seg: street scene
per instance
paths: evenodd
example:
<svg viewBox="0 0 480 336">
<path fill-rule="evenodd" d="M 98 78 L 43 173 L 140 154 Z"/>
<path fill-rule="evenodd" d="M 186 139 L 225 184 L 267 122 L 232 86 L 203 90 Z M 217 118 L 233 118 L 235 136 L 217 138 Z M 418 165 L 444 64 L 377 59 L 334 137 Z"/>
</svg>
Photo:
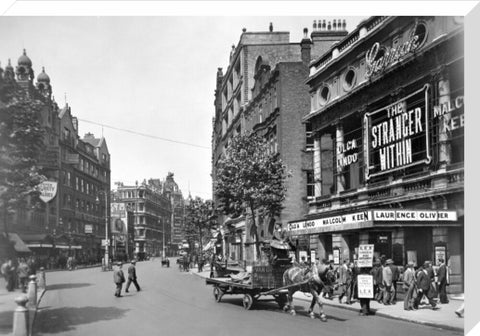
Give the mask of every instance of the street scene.
<svg viewBox="0 0 480 336">
<path fill-rule="evenodd" d="M 0 333 L 8 335 L 137 335 L 141 334 L 192 335 L 449 335 L 463 335 L 465 330 L 464 107 L 464 16 L 344 16 L 251 17 L 1 17 L 0 58 Z"/>
</svg>

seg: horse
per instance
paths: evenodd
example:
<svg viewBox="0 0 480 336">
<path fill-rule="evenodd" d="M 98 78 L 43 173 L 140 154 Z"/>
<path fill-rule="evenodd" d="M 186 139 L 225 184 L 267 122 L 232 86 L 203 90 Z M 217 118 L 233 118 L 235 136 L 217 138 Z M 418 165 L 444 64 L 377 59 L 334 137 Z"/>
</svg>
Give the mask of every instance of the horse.
<svg viewBox="0 0 480 336">
<path fill-rule="evenodd" d="M 312 294 L 312 301 L 308 313 L 313 320 L 315 318 L 314 307 L 316 302 L 319 306 L 320 310 L 320 321 L 327 322 L 327 317 L 323 310 L 323 304 L 320 298 L 320 294 L 323 288 L 329 280 L 326 275 L 328 271 L 328 265 L 322 265 L 318 266 L 314 262 L 311 267 L 312 268 L 306 269 L 305 267 L 293 266 L 286 270 L 283 275 L 283 286 L 289 286 L 288 289 L 287 302 L 284 307 L 284 311 L 290 310 L 291 315 L 297 315 L 292 305 L 293 295 L 296 291 L 308 292 Z M 298 286 L 292 286 L 290 285 L 298 284 Z"/>
</svg>

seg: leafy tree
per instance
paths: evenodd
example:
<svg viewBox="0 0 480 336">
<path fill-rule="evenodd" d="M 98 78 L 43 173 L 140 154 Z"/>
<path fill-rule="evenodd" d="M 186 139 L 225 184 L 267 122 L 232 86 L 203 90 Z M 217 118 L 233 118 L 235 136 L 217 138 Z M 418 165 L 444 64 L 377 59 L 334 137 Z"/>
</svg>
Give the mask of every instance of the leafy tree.
<svg viewBox="0 0 480 336">
<path fill-rule="evenodd" d="M 197 240 L 192 237 L 198 237 L 200 244 L 200 250 L 203 250 L 203 238 L 209 237 L 211 230 L 216 227 L 216 213 L 212 200 L 204 200 L 197 196 L 193 199 L 189 200 L 185 208 L 185 221 L 184 232 L 186 237 L 190 237 L 190 246 L 192 246 L 191 242 Z"/>
<path fill-rule="evenodd" d="M 227 149 L 226 154 L 218 163 L 215 185 L 215 193 L 221 204 L 221 208 L 224 214 L 234 217 L 241 215 L 248 209 L 251 215 L 250 234 L 258 243 L 258 232 L 255 217 L 255 210 L 263 208 L 266 214 L 272 219 L 280 214 L 286 190 L 284 184 L 287 174 L 278 153 L 271 153 L 268 149 L 268 145 L 265 139 L 255 133 L 235 137 Z M 257 243 L 257 255 L 259 255 L 259 247 Z"/>
<path fill-rule="evenodd" d="M 12 82 L 10 83 L 0 83 L 0 206 L 3 210 L 4 231 L 7 231 L 7 218 L 8 214 L 25 205 L 29 196 L 38 196 L 37 185 L 45 179 L 39 172 L 38 163 L 38 158 L 44 147 L 44 132 L 40 120 L 41 112 L 45 104 L 37 97 L 33 97 L 25 90 Z"/>
</svg>

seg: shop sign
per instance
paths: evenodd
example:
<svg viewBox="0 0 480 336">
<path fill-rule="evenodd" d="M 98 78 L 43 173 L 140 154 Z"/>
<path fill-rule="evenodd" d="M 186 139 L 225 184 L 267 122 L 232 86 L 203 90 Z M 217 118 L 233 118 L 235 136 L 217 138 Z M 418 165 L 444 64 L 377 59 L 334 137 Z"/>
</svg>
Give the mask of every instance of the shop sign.
<svg viewBox="0 0 480 336">
<path fill-rule="evenodd" d="M 446 132 L 450 132 L 464 127 L 465 122 L 464 117 L 464 97 L 465 96 L 461 95 L 433 107 L 433 117 L 438 118 L 445 115 L 449 115 L 449 118 L 443 118 L 442 131 Z"/>
<path fill-rule="evenodd" d="M 378 73 L 382 72 L 399 61 L 403 59 L 421 47 L 420 37 L 414 34 L 415 27 L 412 34 L 411 34 L 409 39 L 395 48 L 386 46 L 382 46 L 379 42 L 375 42 L 367 52 L 365 57 L 366 65 L 366 76 L 369 77 Z M 383 55 L 379 54 L 383 50 Z"/>
<path fill-rule="evenodd" d="M 406 210 L 373 210 L 373 220 L 376 221 L 457 221 L 457 215 L 456 211 L 428 211 Z"/>
<path fill-rule="evenodd" d="M 43 181 L 39 186 L 40 196 L 39 196 L 42 201 L 46 203 L 50 202 L 56 195 L 57 191 L 57 182 L 51 181 Z"/>
<path fill-rule="evenodd" d="M 373 277 L 372 275 L 364 274 L 359 274 L 357 277 L 358 294 L 358 298 L 373 298 Z"/>
<path fill-rule="evenodd" d="M 373 177 L 420 164 L 427 164 L 431 161 L 429 140 L 428 117 L 428 98 L 429 86 L 427 83 L 423 88 L 396 102 L 373 112 L 366 113 L 364 118 L 366 133 L 365 142 L 367 167 L 365 171 L 367 180 Z"/>
<path fill-rule="evenodd" d="M 356 151 L 358 147 L 355 139 L 351 140 L 344 143 L 339 143 L 337 146 L 337 166 L 339 167 L 343 167 L 349 165 L 358 161 L 358 154 Z M 354 154 L 351 152 L 355 150 Z"/>
<path fill-rule="evenodd" d="M 372 267 L 373 265 L 374 249 L 374 244 L 363 244 L 359 245 L 357 263 L 358 267 Z"/>
<path fill-rule="evenodd" d="M 312 220 L 293 222 L 287 224 L 287 231 L 293 231 L 309 229 L 313 229 L 328 225 L 345 224 L 351 224 L 363 222 L 372 220 L 372 211 L 365 211 L 361 212 L 343 215 Z"/>
<path fill-rule="evenodd" d="M 93 226 L 90 224 L 85 224 L 84 228 L 85 234 L 92 234 L 93 232 Z"/>
</svg>

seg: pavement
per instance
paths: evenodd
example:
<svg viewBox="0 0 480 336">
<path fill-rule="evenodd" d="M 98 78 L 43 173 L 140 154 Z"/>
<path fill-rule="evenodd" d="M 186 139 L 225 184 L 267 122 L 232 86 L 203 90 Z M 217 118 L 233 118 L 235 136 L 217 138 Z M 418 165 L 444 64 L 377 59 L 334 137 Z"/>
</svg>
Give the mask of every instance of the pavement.
<svg viewBox="0 0 480 336">
<path fill-rule="evenodd" d="M 406 311 L 403 307 L 403 295 L 401 301 L 397 301 L 396 305 L 383 305 L 372 299 L 369 306 L 376 316 L 380 316 L 388 318 L 395 319 L 451 330 L 460 331 L 464 331 L 464 318 L 460 318 L 455 314 L 455 310 L 458 309 L 463 302 L 463 295 L 456 296 L 450 295 L 450 302 L 447 304 L 438 304 L 439 309 L 433 311 L 430 305 L 420 305 L 419 309 L 415 311 Z M 350 305 L 341 302 L 340 304 L 336 295 L 332 300 L 323 299 L 324 306 L 331 306 L 360 312 L 360 306 L 359 302 L 355 302 Z M 293 295 L 294 299 L 311 302 L 312 296 L 307 293 L 298 292 Z M 204 268 L 208 271 L 198 272 L 197 268 L 190 269 L 190 273 L 194 274 L 203 278 L 208 278 L 210 274 L 210 269 L 208 266 Z M 326 311 L 328 316 L 328 309 Z"/>
<path fill-rule="evenodd" d="M 0 278 L 0 334 L 13 334 L 13 323 L 14 311 L 18 306 L 15 300 L 16 298 L 27 294 L 22 292 L 20 289 L 16 289 L 12 292 L 8 292 L 5 287 L 5 281 L 3 277 Z M 35 308 L 30 310 L 29 309 L 30 331 L 32 328 L 40 301 L 46 291 L 45 289 L 37 288 L 37 304 Z"/>
</svg>

